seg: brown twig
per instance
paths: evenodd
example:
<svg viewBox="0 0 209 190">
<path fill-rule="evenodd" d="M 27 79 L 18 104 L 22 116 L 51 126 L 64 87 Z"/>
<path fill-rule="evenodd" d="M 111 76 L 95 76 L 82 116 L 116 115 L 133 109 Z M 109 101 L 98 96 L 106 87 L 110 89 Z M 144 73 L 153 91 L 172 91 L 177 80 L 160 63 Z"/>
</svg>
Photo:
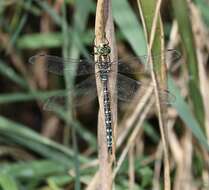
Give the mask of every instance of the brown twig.
<svg viewBox="0 0 209 190">
<path fill-rule="evenodd" d="M 113 141 L 113 156 L 110 160 L 110 156 L 107 150 L 106 135 L 106 131 L 104 127 L 105 120 L 104 115 L 103 97 L 99 95 L 99 104 L 100 106 L 98 120 L 98 144 L 99 150 L 98 148 L 99 154 L 99 174 L 97 173 L 92 181 L 90 186 L 86 189 L 95 189 L 108 190 L 112 189 L 112 161 L 114 158 L 114 140 Z M 104 43 L 107 40 L 111 49 L 111 53 L 110 55 L 112 61 L 117 59 L 116 47 L 115 43 L 114 32 L 113 21 L 111 11 L 111 0 L 98 0 L 97 5 L 96 15 L 95 32 L 95 44 L 97 47 L 100 43 Z M 112 117 L 113 139 L 114 139 L 115 129 L 117 122 L 117 103 L 115 95 L 116 77 L 116 72 L 110 74 L 109 78 L 110 100 L 112 113 Z M 101 92 L 101 84 L 99 79 L 97 76 L 97 84 L 98 92 Z M 117 68 L 112 68 L 113 70 L 117 71 Z M 116 67 L 116 63 L 115 66 Z"/>
</svg>

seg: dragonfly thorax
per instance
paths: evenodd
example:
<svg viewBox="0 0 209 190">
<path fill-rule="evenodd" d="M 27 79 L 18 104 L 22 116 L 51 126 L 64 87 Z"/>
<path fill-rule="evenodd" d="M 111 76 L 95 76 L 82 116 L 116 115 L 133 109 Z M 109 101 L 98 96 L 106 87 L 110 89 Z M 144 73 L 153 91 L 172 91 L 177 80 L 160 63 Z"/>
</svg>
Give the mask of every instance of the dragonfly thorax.
<svg viewBox="0 0 209 190">
<path fill-rule="evenodd" d="M 109 62 L 99 62 L 97 63 L 98 65 L 99 72 L 104 74 L 110 72 L 110 66 L 111 66 Z"/>
</svg>

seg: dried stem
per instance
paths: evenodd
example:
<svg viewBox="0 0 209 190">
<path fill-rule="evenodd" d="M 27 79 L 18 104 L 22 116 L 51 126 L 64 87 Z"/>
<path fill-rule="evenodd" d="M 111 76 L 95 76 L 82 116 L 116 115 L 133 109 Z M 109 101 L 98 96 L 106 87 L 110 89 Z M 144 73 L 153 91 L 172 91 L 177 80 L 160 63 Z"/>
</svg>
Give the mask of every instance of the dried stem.
<svg viewBox="0 0 209 190">
<path fill-rule="evenodd" d="M 106 130 L 104 126 L 105 122 L 104 114 L 103 97 L 99 95 L 99 103 L 100 108 L 99 110 L 98 127 L 98 131 L 99 163 L 99 178 L 97 173 L 93 180 L 92 184 L 97 184 L 88 187 L 87 189 L 95 189 L 107 190 L 112 189 L 112 160 L 114 160 L 114 139 L 115 129 L 117 122 L 117 103 L 115 95 L 116 81 L 116 72 L 112 72 L 109 77 L 109 81 L 110 99 L 112 115 L 113 139 L 113 154 L 111 158 L 107 151 L 106 134 Z M 112 16 L 111 11 L 111 0 L 98 0 L 97 5 L 96 15 L 95 32 L 95 45 L 100 45 L 98 44 L 103 43 L 108 40 L 111 51 L 111 60 L 116 60 L 117 58 L 116 48 L 114 34 L 114 29 Z M 100 94 L 102 85 L 101 87 L 100 79 L 97 76 L 97 87 L 99 94 Z M 113 68 L 113 70 L 117 71 L 117 68 Z M 97 183 L 94 183 L 96 179 Z"/>
<path fill-rule="evenodd" d="M 168 143 L 168 139 L 167 135 L 168 135 L 166 127 L 166 117 L 165 119 L 166 106 L 162 106 L 160 102 L 159 89 L 159 85 L 164 86 L 165 86 L 165 79 L 166 73 L 164 65 L 162 65 L 162 72 L 159 74 L 162 76 L 157 76 L 157 75 L 153 68 L 154 68 L 153 61 L 151 58 L 151 54 L 154 41 L 155 37 L 155 34 L 159 17 L 160 8 L 162 1 L 163 0 L 158 0 L 156 4 L 156 7 L 154 15 L 153 20 L 151 31 L 149 37 L 145 26 L 145 32 L 147 33 L 148 43 L 148 63 L 151 69 L 151 76 L 155 87 L 154 89 L 156 100 L 156 104 L 158 113 L 158 117 L 160 128 L 161 135 L 164 153 L 164 188 L 165 190 L 169 190 L 171 189 L 170 178 L 170 171 L 169 160 Z M 163 45 L 163 40 L 161 40 L 161 47 L 164 48 Z M 144 20 L 142 13 L 142 20 Z M 162 24 L 161 27 L 162 29 Z"/>
<path fill-rule="evenodd" d="M 144 109 L 143 114 L 142 112 L 141 116 L 138 121 L 137 125 L 132 132 L 124 149 L 123 150 L 122 154 L 121 154 L 117 164 L 117 167 L 114 169 L 113 178 L 115 178 L 117 173 L 119 170 L 121 166 L 127 155 L 130 148 L 133 144 L 139 133 L 142 128 L 141 127 L 150 109 L 154 102 L 153 103 L 153 99 L 151 99 L 147 104 L 147 105 Z"/>
<path fill-rule="evenodd" d="M 158 80 L 155 73 L 153 69 L 150 70 L 152 70 L 151 73 L 152 79 L 155 86 L 154 90 L 155 92 L 157 109 L 158 111 L 158 117 L 160 128 L 162 141 L 164 152 L 164 188 L 165 190 L 169 190 L 171 189 L 170 176 L 169 156 L 168 148 L 168 144 L 166 124 L 166 120 L 163 114 L 165 110 L 164 106 L 163 108 L 160 102 L 160 99 L 158 91 Z M 157 4 L 157 5 L 153 22 L 150 38 L 150 41 L 148 47 L 148 54 L 151 55 L 151 51 L 154 40 L 155 33 L 157 24 L 157 19 L 159 14 L 160 6 L 162 1 L 160 0 L 159 0 Z M 151 58 L 150 61 L 150 65 L 152 65 L 151 68 L 153 68 L 153 64 Z"/>
</svg>

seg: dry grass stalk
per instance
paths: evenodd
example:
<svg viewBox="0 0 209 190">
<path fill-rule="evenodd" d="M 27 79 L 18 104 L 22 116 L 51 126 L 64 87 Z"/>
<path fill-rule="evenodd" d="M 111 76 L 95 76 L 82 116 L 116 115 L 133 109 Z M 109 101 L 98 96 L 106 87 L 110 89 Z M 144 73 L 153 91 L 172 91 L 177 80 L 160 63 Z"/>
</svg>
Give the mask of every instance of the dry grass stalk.
<svg viewBox="0 0 209 190">
<path fill-rule="evenodd" d="M 150 101 L 150 97 L 151 97 L 153 92 L 153 88 L 151 85 L 150 88 L 148 88 L 142 97 L 141 96 L 140 94 L 136 94 L 136 98 L 133 101 L 132 105 L 130 105 L 131 108 L 134 107 L 134 110 L 131 109 L 130 111 L 128 110 L 125 115 L 123 120 L 122 120 L 119 128 L 122 129 L 119 133 L 117 141 L 117 147 L 120 147 L 125 140 L 131 130 L 135 125 L 133 124 L 138 120 L 139 120 L 141 116 L 144 111 L 144 108 L 147 102 Z M 140 96 L 141 98 L 139 99 Z"/>
<path fill-rule="evenodd" d="M 149 37 L 146 29 L 145 27 L 145 31 L 149 40 L 148 43 L 148 64 L 150 65 L 151 71 L 151 75 L 154 85 L 154 89 L 156 100 L 156 104 L 158 112 L 158 120 L 159 122 L 161 135 L 164 153 L 164 189 L 166 190 L 170 190 L 171 188 L 170 177 L 170 173 L 169 158 L 167 133 L 166 124 L 167 122 L 164 114 L 166 110 L 166 106 L 163 106 L 160 102 L 159 89 L 159 85 L 161 86 L 165 86 L 166 82 L 166 72 L 164 68 L 166 67 L 162 66 L 162 69 L 161 76 L 157 76 L 157 75 L 153 68 L 154 68 L 153 61 L 151 58 L 151 54 L 154 41 L 155 37 L 155 34 L 160 13 L 160 8 L 162 1 L 163 0 L 158 0 L 156 4 L 155 14 L 154 14 L 152 26 L 151 31 Z M 143 14 L 141 14 L 142 18 L 142 22 L 145 23 L 144 19 Z M 163 49 L 163 38 L 161 44 Z"/>
<path fill-rule="evenodd" d="M 192 136 L 190 131 L 188 129 L 183 139 L 182 146 L 183 153 L 182 156 L 183 156 L 181 160 L 180 159 L 177 165 L 177 170 L 175 178 L 173 190 L 179 190 L 183 189 L 188 190 L 193 190 L 194 188 L 194 184 L 192 184 L 192 178 L 191 174 L 192 164 L 192 145 L 191 140 L 192 142 Z"/>
<path fill-rule="evenodd" d="M 111 64 L 111 69 L 115 72 L 111 72 L 109 76 L 110 95 L 111 108 L 112 112 L 112 120 L 113 138 L 113 150 L 112 161 L 114 162 L 116 161 L 115 154 L 116 141 L 117 133 L 117 70 L 118 72 L 117 64 L 113 64 L 112 66 Z M 111 60 L 117 61 L 118 59 L 117 49 L 115 37 L 115 33 L 112 14 L 111 0 L 109 0 L 108 6 L 108 15 L 107 22 L 105 30 L 107 39 L 108 39 L 110 47 L 111 47 L 111 52 L 110 56 Z"/>
<path fill-rule="evenodd" d="M 140 117 L 136 126 L 132 132 L 124 149 L 123 150 L 123 151 L 120 156 L 117 163 L 117 167 L 114 169 L 113 178 L 115 178 L 117 173 L 119 170 L 122 164 L 125 159 L 132 144 L 134 144 L 135 140 L 142 128 L 141 127 L 146 117 L 154 102 L 153 103 L 153 99 L 150 101 L 149 101 L 144 109 L 143 113 L 141 115 L 141 117 Z"/>
<path fill-rule="evenodd" d="M 129 189 L 133 189 L 134 188 L 135 178 L 135 172 L 134 167 L 135 169 L 134 160 L 135 162 L 134 155 L 134 147 L 135 147 L 134 145 L 135 143 L 131 145 L 129 152 Z"/>
<path fill-rule="evenodd" d="M 112 162 L 114 159 L 114 138 L 115 130 L 117 122 L 117 103 L 115 95 L 116 82 L 116 72 L 112 72 L 109 77 L 110 100 L 112 113 L 113 140 L 113 153 L 112 157 L 108 154 L 106 140 L 106 130 L 104 127 L 105 120 L 104 116 L 103 97 L 99 94 L 99 103 L 100 107 L 98 121 L 98 130 L 99 162 L 99 173 L 96 173 L 91 183 L 86 189 L 95 189 L 108 190 L 112 189 Z M 115 43 L 114 32 L 113 21 L 111 11 L 111 0 L 98 0 L 97 5 L 96 15 L 95 32 L 95 45 L 99 45 L 101 43 L 108 41 L 111 49 L 111 53 L 110 55 L 112 61 L 117 59 L 116 47 Z M 97 82 L 98 92 L 101 92 L 101 86 L 99 78 L 97 76 Z M 113 68 L 113 70 L 117 71 L 117 68 Z"/>
<path fill-rule="evenodd" d="M 155 156 L 154 172 L 153 183 L 152 181 L 153 186 L 152 184 L 153 188 L 151 189 L 156 190 L 160 190 L 160 175 L 162 164 L 162 158 L 163 150 L 162 143 L 161 141 L 158 145 L 157 150 Z"/>
</svg>

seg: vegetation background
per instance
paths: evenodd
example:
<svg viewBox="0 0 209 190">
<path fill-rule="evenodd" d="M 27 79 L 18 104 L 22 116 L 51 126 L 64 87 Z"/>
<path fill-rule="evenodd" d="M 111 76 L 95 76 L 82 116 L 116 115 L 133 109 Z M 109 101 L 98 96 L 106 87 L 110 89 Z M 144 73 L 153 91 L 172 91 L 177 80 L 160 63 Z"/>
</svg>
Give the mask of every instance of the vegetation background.
<svg viewBox="0 0 209 190">
<path fill-rule="evenodd" d="M 71 79 L 69 85 L 73 87 L 76 72 L 67 72 L 63 78 L 47 73 L 42 64 L 29 65 L 28 61 L 29 57 L 40 52 L 43 52 L 59 56 L 67 56 L 75 58 L 85 57 L 92 53 L 96 6 L 96 1 L 90 0 L 58 0 L 0 0 L 0 7 L 0 107 L 0 190 L 35 190 L 83 189 L 89 185 L 98 168 L 97 151 L 97 120 L 98 104 L 95 102 L 75 111 L 58 108 L 53 112 L 47 112 L 43 110 L 43 102 L 49 97 L 58 93 L 60 89 L 65 88 L 65 78 Z M 172 189 L 205 190 L 209 189 L 209 161 L 208 157 L 209 145 L 209 83 L 208 79 L 209 31 L 209 2 L 205 0 L 163 0 L 161 7 L 161 13 L 165 37 L 165 45 L 166 49 L 174 48 L 181 52 L 181 58 L 173 65 L 169 65 L 168 84 L 170 92 L 177 98 L 167 110 L 168 124 L 168 130 Z M 124 149 L 128 152 L 117 168 L 114 185 L 115 189 L 138 189 L 143 190 L 156 189 L 162 189 L 163 183 L 163 177 L 162 146 L 156 111 L 150 106 L 149 111 L 142 110 L 137 119 L 127 131 L 126 122 L 130 121 L 130 117 L 124 117 L 125 111 L 119 109 L 118 139 L 122 140 L 116 154 L 118 159 L 124 155 Z M 139 7 L 139 1 L 129 0 L 112 0 L 112 12 L 115 25 L 116 37 L 119 57 L 126 55 L 143 55 L 147 53 L 147 45 L 140 18 Z M 141 1 L 143 11 L 149 13 L 142 16 L 151 22 L 155 1 Z M 131 138 L 135 129 L 139 129 L 135 139 Z M 124 140 L 120 131 L 126 131 Z"/>
</svg>

